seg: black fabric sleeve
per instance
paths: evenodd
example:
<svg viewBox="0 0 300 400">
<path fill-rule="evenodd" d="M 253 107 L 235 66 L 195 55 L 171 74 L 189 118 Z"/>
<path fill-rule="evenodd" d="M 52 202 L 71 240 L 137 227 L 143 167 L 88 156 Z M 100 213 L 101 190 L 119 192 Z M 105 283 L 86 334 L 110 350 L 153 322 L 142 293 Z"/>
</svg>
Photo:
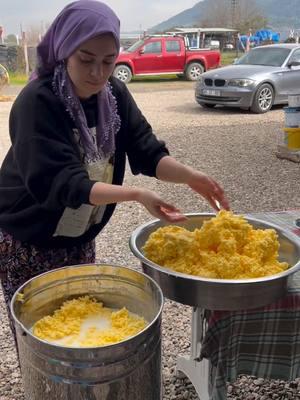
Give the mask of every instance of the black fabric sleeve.
<svg viewBox="0 0 300 400">
<path fill-rule="evenodd" d="M 89 203 L 89 194 L 94 182 L 90 180 L 87 172 L 81 162 L 75 146 L 70 141 L 71 132 L 70 121 L 67 123 L 62 104 L 57 101 L 53 94 L 42 92 L 35 96 L 26 95 L 20 96 L 19 100 L 14 104 L 10 117 L 10 129 L 15 161 L 24 184 L 31 196 L 39 203 L 42 208 L 49 210 L 58 210 L 66 207 L 77 208 L 81 205 Z"/>
<path fill-rule="evenodd" d="M 158 139 L 153 132 L 151 127 L 141 112 L 132 96 L 125 85 L 121 82 L 118 84 L 121 97 L 122 97 L 122 105 L 125 105 L 126 112 L 123 117 L 125 123 L 126 135 L 125 149 L 127 154 L 131 170 L 134 175 L 141 173 L 148 176 L 155 177 L 156 175 L 156 167 L 161 158 L 170 154 L 164 142 Z"/>
</svg>

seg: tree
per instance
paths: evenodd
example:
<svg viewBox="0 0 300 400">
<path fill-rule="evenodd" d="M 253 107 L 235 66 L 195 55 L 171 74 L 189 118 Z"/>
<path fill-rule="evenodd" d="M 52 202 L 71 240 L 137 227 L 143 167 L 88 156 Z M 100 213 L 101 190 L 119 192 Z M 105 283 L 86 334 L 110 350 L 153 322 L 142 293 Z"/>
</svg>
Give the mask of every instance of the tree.
<svg viewBox="0 0 300 400">
<path fill-rule="evenodd" d="M 232 0 L 211 0 L 206 2 L 204 11 L 202 15 L 201 26 L 212 27 L 222 27 L 226 28 L 231 27 L 242 33 L 247 33 L 251 30 L 254 31 L 263 28 L 267 25 L 267 20 L 257 5 L 255 0 L 254 1 L 244 0 L 236 0 L 234 5 Z"/>
<path fill-rule="evenodd" d="M 38 25 L 30 25 L 26 30 L 26 36 L 27 44 L 30 46 L 36 46 L 39 42 L 40 41 L 42 32 L 41 31 L 41 27 Z"/>
<path fill-rule="evenodd" d="M 4 42 L 7 44 L 13 45 L 17 45 L 18 43 L 18 42 L 17 38 L 15 34 L 9 34 L 5 37 Z"/>
<path fill-rule="evenodd" d="M 46 23 L 42 20 L 40 24 L 33 24 L 27 27 L 26 30 L 26 38 L 28 46 L 37 46 L 38 44 L 41 40 L 46 31 L 50 25 L 49 23 Z"/>
<path fill-rule="evenodd" d="M 199 25 L 203 27 L 227 27 L 231 26 L 230 19 L 230 11 L 229 2 L 230 1 L 226 0 L 226 5 L 224 0 L 215 0 L 211 1 L 207 1 L 202 15 L 201 20 Z"/>
</svg>

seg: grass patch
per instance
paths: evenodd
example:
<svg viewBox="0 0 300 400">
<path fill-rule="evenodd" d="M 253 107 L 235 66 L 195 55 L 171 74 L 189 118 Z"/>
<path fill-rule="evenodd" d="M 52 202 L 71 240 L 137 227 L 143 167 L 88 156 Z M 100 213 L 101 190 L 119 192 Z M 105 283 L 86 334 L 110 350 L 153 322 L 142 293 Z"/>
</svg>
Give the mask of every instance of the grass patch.
<svg viewBox="0 0 300 400">
<path fill-rule="evenodd" d="M 221 66 L 225 66 L 228 65 L 233 64 L 233 63 L 236 58 L 240 58 L 242 55 L 242 53 L 240 51 L 237 56 L 237 53 L 235 49 L 234 51 L 230 51 L 222 52 L 221 57 Z"/>
<path fill-rule="evenodd" d="M 26 84 L 28 80 L 28 76 L 25 74 L 21 73 L 9 72 L 10 84 L 13 85 L 24 85 Z"/>
<path fill-rule="evenodd" d="M 147 76 L 143 76 L 133 77 L 132 81 L 137 82 L 145 82 L 164 81 L 168 81 L 177 80 L 179 79 L 177 75 L 175 74 L 171 74 L 167 75 L 163 75 Z"/>
</svg>

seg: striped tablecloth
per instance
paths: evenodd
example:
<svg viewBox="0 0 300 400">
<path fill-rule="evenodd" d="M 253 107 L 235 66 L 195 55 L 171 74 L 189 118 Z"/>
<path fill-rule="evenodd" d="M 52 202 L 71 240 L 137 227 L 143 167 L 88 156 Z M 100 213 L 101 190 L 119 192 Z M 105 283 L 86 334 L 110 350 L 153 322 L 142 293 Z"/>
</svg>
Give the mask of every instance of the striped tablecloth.
<svg viewBox="0 0 300 400">
<path fill-rule="evenodd" d="M 209 359 L 213 367 L 214 372 L 211 376 L 212 400 L 226 400 L 226 382 L 234 382 L 240 374 L 251 375 L 262 378 L 271 379 L 293 380 L 300 376 L 300 272 L 293 275 L 290 281 L 287 295 L 275 303 L 262 308 L 252 310 L 228 312 L 217 311 L 209 313 L 207 330 L 202 343 L 201 356 Z M 250 216 L 273 223 L 300 236 L 300 229 L 296 228 L 294 224 L 295 219 L 300 217 L 300 210 L 275 213 L 253 214 Z"/>
</svg>

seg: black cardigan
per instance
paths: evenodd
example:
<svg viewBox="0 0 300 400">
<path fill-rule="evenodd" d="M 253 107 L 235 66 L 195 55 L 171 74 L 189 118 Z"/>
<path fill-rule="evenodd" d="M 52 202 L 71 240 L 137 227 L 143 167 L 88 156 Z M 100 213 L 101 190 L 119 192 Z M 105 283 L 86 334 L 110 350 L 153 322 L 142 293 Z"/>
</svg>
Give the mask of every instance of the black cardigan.
<svg viewBox="0 0 300 400">
<path fill-rule="evenodd" d="M 73 130 L 74 125 L 63 105 L 52 91 L 51 76 L 30 82 L 22 91 L 13 105 L 10 116 L 9 126 L 12 145 L 0 169 L 0 228 L 21 241 L 46 247 L 69 247 L 92 240 L 108 222 L 115 208 L 115 203 L 107 206 L 101 223 L 91 226 L 83 235 L 74 238 L 59 236 L 53 237 L 58 222 L 66 207 L 77 208 L 84 204 L 89 204 L 89 195 L 94 182 L 90 180 L 86 170 L 81 162 L 78 146 L 75 141 Z M 165 145 L 155 137 L 151 127 L 143 116 L 125 85 L 115 78 L 111 78 L 113 93 L 116 98 L 121 122 L 121 128 L 117 135 L 114 168 L 113 184 L 121 185 L 123 181 L 127 156 L 133 174 L 142 174 L 155 177 L 156 167 L 160 159 L 169 153 Z M 82 103 L 87 117 L 89 127 L 95 126 L 95 102 L 89 100 Z"/>
</svg>

